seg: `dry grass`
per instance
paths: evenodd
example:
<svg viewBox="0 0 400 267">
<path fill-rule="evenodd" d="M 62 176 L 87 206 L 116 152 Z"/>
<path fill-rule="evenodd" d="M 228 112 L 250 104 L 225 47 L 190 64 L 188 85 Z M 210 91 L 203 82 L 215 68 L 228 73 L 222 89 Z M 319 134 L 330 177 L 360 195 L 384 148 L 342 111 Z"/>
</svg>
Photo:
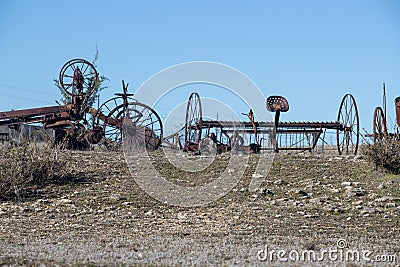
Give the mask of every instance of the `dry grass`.
<svg viewBox="0 0 400 267">
<path fill-rule="evenodd" d="M 20 200 L 35 192 L 36 189 L 41 188 L 52 182 L 58 181 L 64 179 L 69 175 L 68 166 L 68 162 L 65 160 L 57 158 L 57 151 L 51 149 L 46 146 L 30 145 L 27 143 L 17 145 L 7 145 L 2 147 L 0 151 L 0 199 L 15 199 Z"/>
<path fill-rule="evenodd" d="M 366 157 L 366 159 L 373 163 L 378 167 L 382 167 L 395 174 L 400 174 L 400 144 L 398 136 L 387 136 L 374 144 L 365 144 L 362 148 L 362 152 Z"/>
</svg>

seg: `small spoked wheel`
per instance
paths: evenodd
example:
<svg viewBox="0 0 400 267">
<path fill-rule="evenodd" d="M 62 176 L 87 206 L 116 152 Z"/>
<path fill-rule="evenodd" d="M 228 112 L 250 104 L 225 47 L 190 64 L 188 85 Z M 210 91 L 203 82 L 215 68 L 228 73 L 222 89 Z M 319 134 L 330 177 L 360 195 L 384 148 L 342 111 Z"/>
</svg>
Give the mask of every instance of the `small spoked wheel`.
<svg viewBox="0 0 400 267">
<path fill-rule="evenodd" d="M 95 87 L 98 80 L 98 74 L 93 64 L 83 59 L 73 59 L 64 64 L 64 65 L 61 69 L 59 76 L 59 83 L 60 85 L 68 95 L 85 94 L 83 93 L 89 92 Z"/>
<path fill-rule="evenodd" d="M 374 144 L 378 142 L 381 142 L 383 139 L 387 134 L 387 130 L 386 119 L 383 111 L 381 107 L 376 107 L 374 111 L 373 124 L 373 138 Z"/>
</svg>

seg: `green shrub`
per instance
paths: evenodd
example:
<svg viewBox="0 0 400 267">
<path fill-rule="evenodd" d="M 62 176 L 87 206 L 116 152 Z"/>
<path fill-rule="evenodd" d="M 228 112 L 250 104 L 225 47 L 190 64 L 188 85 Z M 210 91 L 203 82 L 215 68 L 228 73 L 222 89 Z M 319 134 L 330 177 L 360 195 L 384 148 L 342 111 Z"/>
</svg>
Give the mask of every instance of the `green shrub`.
<svg viewBox="0 0 400 267">
<path fill-rule="evenodd" d="M 400 141 L 398 137 L 394 136 L 386 136 L 383 139 L 378 141 L 374 144 L 367 144 L 362 147 L 362 153 L 365 155 L 366 159 L 373 163 L 378 167 L 382 167 L 395 174 L 400 174 Z"/>
<path fill-rule="evenodd" d="M 0 147 L 0 199 L 20 199 L 26 196 L 30 191 L 44 186 L 50 182 L 63 177 L 67 174 L 67 165 L 65 160 L 56 159 L 56 151 L 44 146 L 37 146 L 26 144 L 22 144 L 20 145 L 9 145 Z"/>
</svg>

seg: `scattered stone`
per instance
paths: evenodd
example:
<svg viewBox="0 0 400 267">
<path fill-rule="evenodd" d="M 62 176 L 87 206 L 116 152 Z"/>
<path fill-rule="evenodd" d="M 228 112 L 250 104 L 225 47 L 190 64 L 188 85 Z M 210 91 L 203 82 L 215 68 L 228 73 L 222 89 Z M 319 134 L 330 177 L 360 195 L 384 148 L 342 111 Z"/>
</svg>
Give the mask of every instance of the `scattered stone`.
<svg viewBox="0 0 400 267">
<path fill-rule="evenodd" d="M 138 252 L 137 255 L 137 259 L 139 260 L 143 259 L 143 257 L 142 253 Z"/>
<path fill-rule="evenodd" d="M 308 185 L 303 189 L 308 190 L 312 190 L 314 187 L 312 184 L 310 185 Z"/>
<path fill-rule="evenodd" d="M 299 201 L 294 201 L 293 204 L 294 206 L 298 206 L 302 203 Z"/>
<path fill-rule="evenodd" d="M 363 196 L 367 193 L 366 190 L 365 190 L 361 188 L 348 188 L 346 191 L 346 192 L 349 198 L 350 197 L 358 197 Z"/>
<path fill-rule="evenodd" d="M 334 188 L 333 188 L 329 190 L 333 193 L 340 193 L 340 189 Z"/>
<path fill-rule="evenodd" d="M 185 214 L 179 213 L 177 215 L 178 220 L 184 221 L 188 218 L 187 217 Z"/>
<path fill-rule="evenodd" d="M 341 185 L 344 186 L 352 186 L 352 182 L 350 182 L 344 181 L 346 182 L 342 182 Z"/>
<path fill-rule="evenodd" d="M 352 204 L 356 206 L 360 205 L 364 202 L 361 200 L 356 200 L 358 201 L 353 201 Z"/>
<path fill-rule="evenodd" d="M 374 208 L 365 208 L 363 211 L 367 213 L 372 214 L 376 212 L 376 209 Z"/>
<path fill-rule="evenodd" d="M 260 174 L 252 174 L 252 178 L 259 179 L 264 178 L 264 176 Z"/>
<path fill-rule="evenodd" d="M 126 197 L 122 196 L 118 194 L 114 194 L 110 196 L 109 196 L 108 200 L 109 198 L 109 200 L 114 202 L 117 201 L 126 200 Z"/>
<path fill-rule="evenodd" d="M 281 179 L 279 179 L 275 181 L 274 184 L 279 185 L 281 185 L 285 182 Z"/>
<path fill-rule="evenodd" d="M 385 188 L 385 185 L 383 184 L 381 184 L 376 187 L 378 188 L 376 189 L 381 190 Z"/>
<path fill-rule="evenodd" d="M 71 204 L 74 202 L 72 200 L 63 198 L 63 199 L 58 200 L 58 203 L 61 204 Z"/>
<path fill-rule="evenodd" d="M 364 215 L 368 213 L 368 211 L 366 210 L 361 210 L 360 213 L 362 215 Z"/>
<path fill-rule="evenodd" d="M 377 202 L 387 202 L 392 201 L 395 199 L 391 196 L 384 196 L 382 197 L 374 200 Z"/>
</svg>

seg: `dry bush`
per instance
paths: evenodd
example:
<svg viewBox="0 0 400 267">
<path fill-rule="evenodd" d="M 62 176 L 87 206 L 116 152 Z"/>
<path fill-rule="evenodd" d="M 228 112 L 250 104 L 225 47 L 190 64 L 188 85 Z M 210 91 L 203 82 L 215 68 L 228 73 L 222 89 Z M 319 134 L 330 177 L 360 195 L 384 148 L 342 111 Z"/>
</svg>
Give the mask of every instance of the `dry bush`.
<svg viewBox="0 0 400 267">
<path fill-rule="evenodd" d="M 20 199 L 26 196 L 33 189 L 42 187 L 50 182 L 64 177 L 67 173 L 67 165 L 65 160 L 57 159 L 55 151 L 45 146 L 38 146 L 26 144 L 22 144 L 18 145 L 9 145 L 0 147 L 0 199 Z"/>
<path fill-rule="evenodd" d="M 367 144 L 362 147 L 362 153 L 365 155 L 366 159 L 373 163 L 378 167 L 382 167 L 395 174 L 400 174 L 400 141 L 398 137 L 394 136 L 386 136 L 383 139 L 378 141 L 374 144 Z"/>
</svg>

